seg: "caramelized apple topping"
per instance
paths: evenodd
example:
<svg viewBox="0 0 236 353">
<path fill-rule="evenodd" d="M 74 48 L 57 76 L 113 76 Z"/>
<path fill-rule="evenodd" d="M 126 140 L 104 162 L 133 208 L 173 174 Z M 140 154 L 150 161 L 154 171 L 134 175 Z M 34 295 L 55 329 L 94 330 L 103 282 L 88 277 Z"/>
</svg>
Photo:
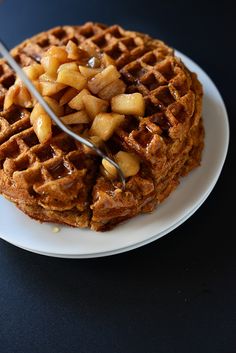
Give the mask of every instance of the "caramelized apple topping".
<svg viewBox="0 0 236 353">
<path fill-rule="evenodd" d="M 26 74 L 44 98 L 47 103 L 64 124 L 71 125 L 82 124 L 82 130 L 88 139 L 99 147 L 103 148 L 105 142 L 109 140 L 119 127 L 124 122 L 127 115 L 144 117 L 145 105 L 143 96 L 139 93 L 126 94 L 126 85 L 121 78 L 121 74 L 116 67 L 115 60 L 105 53 L 98 53 L 93 50 L 83 50 L 71 40 L 63 47 L 52 46 L 44 53 L 40 63 L 34 63 L 23 68 Z M 45 143 L 51 139 L 53 123 L 48 115 L 27 89 L 18 77 L 14 85 L 10 87 L 5 97 L 4 110 L 8 109 L 14 104 L 31 110 L 30 121 L 40 142 Z M 123 151 L 119 151 L 114 158 L 127 178 L 138 173 L 140 166 L 140 162 L 136 155 Z M 102 174 L 111 179 L 117 178 L 117 169 L 110 163 L 103 158 L 101 166 Z M 91 149 L 84 146 L 85 153 L 94 153 Z"/>
</svg>

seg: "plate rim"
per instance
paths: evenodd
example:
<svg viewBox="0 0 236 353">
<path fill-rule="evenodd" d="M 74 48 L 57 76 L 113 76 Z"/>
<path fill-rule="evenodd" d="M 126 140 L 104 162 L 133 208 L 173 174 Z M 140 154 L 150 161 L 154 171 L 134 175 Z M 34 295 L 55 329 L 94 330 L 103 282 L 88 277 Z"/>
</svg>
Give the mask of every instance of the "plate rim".
<svg viewBox="0 0 236 353">
<path fill-rule="evenodd" d="M 169 234 L 184 223 L 187 220 L 198 210 L 205 201 L 210 194 L 212 190 L 209 190 L 205 198 L 194 208 L 186 215 L 180 220 L 162 232 L 155 235 L 147 239 L 126 247 L 116 249 L 116 250 L 100 252 L 96 252 L 88 254 L 59 254 L 54 253 L 44 252 L 33 250 L 29 248 L 18 245 L 13 242 L 9 243 L 15 246 L 26 251 L 40 255 L 49 257 L 69 259 L 75 260 L 76 259 L 86 259 L 106 257 L 120 254 L 134 250 L 160 239 L 166 235 Z M 9 241 L 2 239 L 3 240 L 7 242 Z M 213 185 L 212 189 L 215 187 Z"/>
</svg>

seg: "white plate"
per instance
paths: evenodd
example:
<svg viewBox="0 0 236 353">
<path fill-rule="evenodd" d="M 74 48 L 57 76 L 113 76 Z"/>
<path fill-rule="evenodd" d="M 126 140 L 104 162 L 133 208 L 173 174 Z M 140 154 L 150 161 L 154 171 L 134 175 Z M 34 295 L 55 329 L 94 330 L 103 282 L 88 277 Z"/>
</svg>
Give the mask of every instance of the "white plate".
<svg viewBox="0 0 236 353">
<path fill-rule="evenodd" d="M 141 215 L 120 225 L 110 232 L 102 233 L 96 233 L 89 230 L 83 230 L 66 227 L 60 227 L 60 233 L 52 233 L 53 224 L 41 224 L 27 217 L 11 203 L 0 196 L 0 236 L 5 240 L 17 246 L 30 251 L 50 256 L 73 258 L 82 258 L 106 256 L 130 250 L 151 242 L 170 232 L 190 217 L 202 204 L 212 190 L 220 174 L 226 156 L 229 139 L 229 128 L 226 110 L 222 99 L 217 89 L 212 81 L 200 67 L 187 57 L 179 52 L 176 52 L 190 69 L 197 73 L 199 78 L 203 85 L 204 89 L 203 116 L 206 133 L 204 149 L 201 166 L 182 179 L 177 189 L 152 214 Z"/>
</svg>

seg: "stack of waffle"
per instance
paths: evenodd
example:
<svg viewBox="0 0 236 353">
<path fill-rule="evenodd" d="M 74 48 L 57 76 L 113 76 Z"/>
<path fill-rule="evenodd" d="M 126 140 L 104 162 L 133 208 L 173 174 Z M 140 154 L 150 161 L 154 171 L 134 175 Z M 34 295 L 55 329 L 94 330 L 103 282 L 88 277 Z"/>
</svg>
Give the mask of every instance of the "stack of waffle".
<svg viewBox="0 0 236 353">
<path fill-rule="evenodd" d="M 141 92 L 145 101 L 145 113 L 143 118 L 127 116 L 124 122 L 107 142 L 107 147 L 113 155 L 120 150 L 135 153 L 141 162 L 139 173 L 126 179 L 126 189 L 122 192 L 119 180 L 110 180 L 100 171 L 101 159 L 92 153 L 85 153 L 84 148 L 54 126 L 52 138 L 46 143 L 40 143 L 30 122 L 30 109 L 13 106 L 6 110 L 2 109 L 7 90 L 14 84 L 16 78 L 14 73 L 4 60 L 0 60 L 0 193 L 31 217 L 41 221 L 48 221 L 66 224 L 77 227 L 89 227 L 94 230 L 101 231 L 110 229 L 118 223 L 141 213 L 150 212 L 176 188 L 181 177 L 200 164 L 204 135 L 201 115 L 202 97 L 202 88 L 195 74 L 189 71 L 179 58 L 175 57 L 173 50 L 160 41 L 143 34 L 124 30 L 118 26 L 107 27 L 99 24 L 87 23 L 82 26 L 70 26 L 58 27 L 31 38 L 12 50 L 12 55 L 22 67 L 40 61 L 42 56 L 52 45 L 57 46 L 66 45 L 70 39 L 81 48 L 89 52 L 106 53 L 113 59 L 126 85 L 126 93 Z M 81 133 L 81 125 L 74 128 L 77 133 Z"/>
</svg>

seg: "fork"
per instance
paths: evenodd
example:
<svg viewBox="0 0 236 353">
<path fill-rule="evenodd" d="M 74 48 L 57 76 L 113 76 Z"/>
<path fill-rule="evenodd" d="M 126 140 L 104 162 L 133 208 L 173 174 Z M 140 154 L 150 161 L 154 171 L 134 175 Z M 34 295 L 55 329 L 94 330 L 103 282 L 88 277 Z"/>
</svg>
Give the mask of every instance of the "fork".
<svg viewBox="0 0 236 353">
<path fill-rule="evenodd" d="M 77 134 L 68 126 L 61 121 L 56 115 L 46 102 L 42 96 L 37 90 L 33 84 L 12 56 L 6 46 L 0 38 L 0 52 L 2 55 L 18 76 L 24 83 L 27 88 L 40 104 L 46 112 L 59 128 L 74 139 L 79 142 L 85 145 L 93 150 L 101 157 L 105 159 L 115 167 L 122 183 L 122 189 L 125 190 L 126 183 L 124 175 L 119 165 L 112 159 L 105 154 L 95 144 L 88 140 L 82 137 Z"/>
</svg>

